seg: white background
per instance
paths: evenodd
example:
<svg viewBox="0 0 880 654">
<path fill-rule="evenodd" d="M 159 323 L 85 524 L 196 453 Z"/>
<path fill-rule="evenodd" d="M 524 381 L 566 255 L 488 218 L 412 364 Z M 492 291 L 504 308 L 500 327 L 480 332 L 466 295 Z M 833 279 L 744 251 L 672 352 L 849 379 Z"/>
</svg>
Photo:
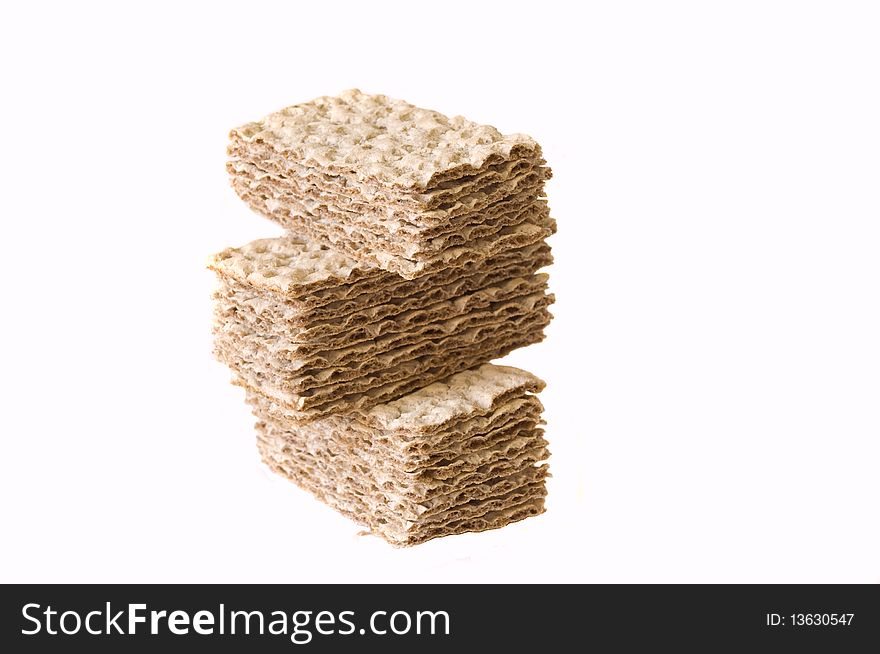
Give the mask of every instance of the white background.
<svg viewBox="0 0 880 654">
<path fill-rule="evenodd" d="M 5 4 L 0 19 L 2 74 L 2 399 L 0 470 L 0 581 L 299 582 L 303 581 L 880 582 L 880 22 L 875 4 L 850 2 L 470 3 L 145 3 L 141 11 L 116 3 Z M 436 541 L 397 551 L 260 467 L 242 393 L 210 355 L 210 253 L 280 231 L 248 210 L 228 186 L 224 165 L 227 130 L 278 108 L 354 86 L 535 136 L 556 173 L 547 190 L 559 227 L 550 282 L 558 298 L 547 340 L 506 359 L 543 376 L 553 473 L 547 514 L 503 530 Z"/>
</svg>

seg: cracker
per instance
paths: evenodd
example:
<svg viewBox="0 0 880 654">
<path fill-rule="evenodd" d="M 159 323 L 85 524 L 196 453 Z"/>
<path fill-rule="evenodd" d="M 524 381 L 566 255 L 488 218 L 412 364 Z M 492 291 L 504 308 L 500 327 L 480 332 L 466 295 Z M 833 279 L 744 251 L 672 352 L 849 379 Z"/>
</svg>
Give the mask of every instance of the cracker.
<svg viewBox="0 0 880 654">
<path fill-rule="evenodd" d="M 442 181 L 477 171 L 489 162 L 536 154 L 540 151 L 533 139 L 521 134 L 503 135 L 493 127 L 475 124 L 460 117 L 449 118 L 441 114 L 381 95 L 369 95 L 353 89 L 334 97 L 323 97 L 278 111 L 257 122 L 249 123 L 233 130 L 231 134 L 245 142 L 266 143 L 288 158 L 338 174 L 351 175 L 357 179 L 400 190 L 423 191 Z"/>
<path fill-rule="evenodd" d="M 256 393 L 247 393 L 257 419 L 257 445 L 265 464 L 395 545 L 411 545 L 433 537 L 505 525 L 515 516 L 536 515 L 542 511 L 547 467 L 542 461 L 549 455 L 542 431 L 536 426 L 540 420 L 540 404 L 534 395 L 544 384 L 532 374 L 510 367 L 486 365 L 457 375 L 385 406 L 346 416 L 332 416 L 307 424 L 289 420 L 273 410 L 273 403 Z M 450 450 L 450 442 L 460 444 Z"/>
<path fill-rule="evenodd" d="M 272 219 L 290 231 L 328 245 L 358 261 L 388 270 L 408 279 L 467 260 L 476 260 L 541 240 L 556 231 L 545 204 L 541 206 L 544 182 L 552 175 L 535 141 L 523 135 L 504 136 L 491 127 L 478 125 L 459 117 L 452 118 L 383 96 L 372 96 L 353 90 L 335 98 L 325 97 L 287 108 L 231 131 L 227 168 L 235 192 L 256 212 Z M 539 230 L 511 229 L 522 224 Z"/>
</svg>

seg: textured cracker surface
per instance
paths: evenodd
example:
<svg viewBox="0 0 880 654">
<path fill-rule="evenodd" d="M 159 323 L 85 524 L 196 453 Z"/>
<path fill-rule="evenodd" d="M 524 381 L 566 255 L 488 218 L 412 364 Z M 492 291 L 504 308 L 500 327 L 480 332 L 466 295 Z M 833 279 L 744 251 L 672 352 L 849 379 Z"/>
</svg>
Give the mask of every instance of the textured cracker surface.
<svg viewBox="0 0 880 654">
<path fill-rule="evenodd" d="M 279 224 L 292 233 L 302 234 L 314 240 L 326 243 L 336 251 L 363 262 L 367 266 L 377 266 L 408 279 L 412 279 L 446 268 L 464 265 L 470 262 L 476 262 L 540 242 L 556 232 L 556 221 L 551 218 L 542 218 L 539 223 L 525 222 L 503 228 L 491 237 L 477 238 L 465 244 L 450 247 L 426 259 L 412 260 L 392 254 L 379 247 L 366 247 L 352 238 L 337 226 L 329 226 L 299 215 L 277 216 Z"/>
<path fill-rule="evenodd" d="M 544 512 L 545 483 L 546 470 L 535 468 L 539 480 L 528 485 L 518 485 L 514 480 L 525 471 L 521 470 L 498 478 L 494 486 L 498 494 L 494 495 L 480 488 L 494 488 L 486 484 L 474 484 L 461 490 L 463 501 L 457 504 L 454 498 L 445 509 L 424 520 L 400 518 L 402 503 L 381 495 L 373 495 L 368 482 L 345 475 L 345 465 L 327 470 L 325 456 L 291 447 L 291 441 L 276 431 L 263 425 L 258 425 L 258 447 L 263 461 L 270 469 L 311 493 L 319 500 L 397 547 L 415 545 L 438 537 L 498 528 L 528 517 L 537 516 Z M 478 489 L 475 497 L 467 499 L 472 489 Z"/>
<path fill-rule="evenodd" d="M 207 266 L 219 275 L 260 290 L 292 296 L 304 296 L 306 303 L 316 305 L 332 288 L 336 299 L 347 296 L 351 291 L 367 292 L 380 285 L 402 287 L 403 292 L 424 290 L 436 283 L 446 283 L 460 276 L 494 269 L 500 265 L 532 261 L 547 265 L 552 263 L 549 247 L 537 240 L 521 247 L 501 251 L 485 258 L 461 256 L 444 266 L 438 266 L 417 281 L 410 280 L 332 249 L 314 240 L 289 235 L 284 237 L 258 239 L 242 246 L 226 249 L 212 256 Z"/>
<path fill-rule="evenodd" d="M 492 277 L 462 277 L 454 284 L 435 287 L 417 295 L 401 298 L 360 309 L 344 315 L 337 314 L 330 310 L 308 319 L 309 315 L 297 310 L 296 304 L 275 296 L 278 301 L 252 289 L 224 284 L 215 293 L 215 327 L 231 321 L 248 325 L 251 331 L 266 336 L 274 335 L 298 344 L 300 350 L 326 348 L 331 345 L 340 346 L 390 333 L 419 328 L 425 324 L 485 306 L 490 302 L 501 301 L 546 289 L 547 274 L 537 274 L 526 277 L 515 277 L 492 284 Z"/>
<path fill-rule="evenodd" d="M 476 124 L 459 116 L 453 118 L 382 95 L 372 95 L 353 89 L 334 97 L 325 96 L 272 113 L 260 121 L 246 124 L 234 130 L 232 134 L 246 141 L 264 142 L 306 164 L 337 172 L 352 173 L 362 180 L 371 180 L 380 184 L 408 189 L 425 190 L 438 176 L 451 171 L 480 169 L 492 158 L 509 158 L 514 148 L 536 151 L 538 145 L 529 137 L 521 134 L 503 135 L 494 127 Z"/>
<path fill-rule="evenodd" d="M 540 424 L 541 403 L 534 394 L 542 388 L 542 382 L 529 373 L 512 367 L 486 365 L 409 395 L 406 402 L 393 402 L 367 414 L 337 415 L 306 424 L 286 418 L 273 403 L 257 393 L 248 392 L 248 401 L 257 417 L 257 443 L 264 462 L 276 472 L 314 494 L 319 499 L 395 545 L 413 545 L 435 537 L 504 526 L 513 521 L 543 512 L 548 451 Z M 433 411 L 437 407 L 456 406 L 456 411 Z M 421 431 L 426 424 L 439 425 L 438 429 Z"/>
<path fill-rule="evenodd" d="M 457 369 L 447 374 L 452 374 L 500 356 L 495 353 L 504 345 L 520 342 L 524 338 L 543 339 L 543 330 L 550 320 L 550 313 L 545 309 L 534 313 L 528 312 L 502 322 L 486 321 L 454 334 L 431 338 L 385 351 L 377 351 L 368 343 L 351 347 L 341 363 L 303 367 L 285 358 L 280 358 L 257 344 L 252 344 L 245 350 L 238 346 L 245 344 L 216 336 L 215 352 L 220 359 L 236 371 L 259 382 L 260 387 L 278 393 L 290 393 L 308 397 L 312 402 L 338 393 L 341 387 L 349 388 L 348 392 L 364 392 L 389 382 L 399 380 L 429 368 L 448 364 L 467 351 L 472 358 L 468 361 L 459 361 Z M 446 376 L 442 375 L 425 382 L 425 386 Z"/>
<path fill-rule="evenodd" d="M 512 390 L 521 389 L 537 392 L 544 387 L 544 382 L 530 373 L 513 367 L 485 364 L 476 368 L 459 373 L 394 401 L 374 407 L 366 416 L 369 420 L 384 429 L 393 430 L 403 429 L 416 430 L 429 426 L 443 423 L 455 416 L 467 415 L 476 411 L 489 409 L 497 397 Z"/>
<path fill-rule="evenodd" d="M 363 329 L 354 329 L 321 341 L 302 339 L 284 326 L 255 324 L 235 314 L 218 315 L 214 331 L 216 338 L 239 350 L 244 355 L 259 357 L 269 355 L 287 370 L 306 368 L 338 366 L 365 356 L 367 352 L 378 354 L 397 348 L 451 335 L 480 325 L 518 320 L 530 306 L 536 306 L 543 296 L 543 288 L 530 295 L 511 295 L 505 298 L 497 296 L 492 300 L 476 296 L 473 304 L 456 306 L 456 311 L 421 316 L 417 311 L 398 320 L 391 319 L 368 325 Z"/>
<path fill-rule="evenodd" d="M 278 384 L 275 377 L 268 379 L 263 375 L 247 370 L 233 362 L 227 362 L 231 370 L 233 383 L 260 394 L 277 402 L 291 419 L 298 421 L 310 421 L 324 416 L 365 410 L 402 396 L 478 364 L 504 356 L 515 349 L 539 342 L 544 339 L 542 331 L 548 320 L 539 318 L 535 325 L 513 331 L 495 334 L 489 339 L 437 355 L 422 356 L 415 360 L 399 364 L 378 374 L 370 374 L 347 382 L 335 383 L 307 390 L 301 395 Z"/>
<path fill-rule="evenodd" d="M 365 267 L 354 259 L 314 242 L 293 237 L 260 239 L 237 248 L 229 248 L 213 256 L 208 264 L 210 268 L 221 274 L 256 287 L 288 294 L 299 286 L 304 286 L 328 280 L 341 282 L 350 277 L 354 270 Z"/>
<path fill-rule="evenodd" d="M 284 226 L 293 225 L 306 221 L 337 239 L 345 238 L 366 247 L 379 249 L 406 258 L 417 258 L 422 255 L 444 249 L 451 239 L 461 244 L 495 232 L 501 227 L 528 221 L 538 224 L 550 216 L 546 201 L 540 198 L 529 188 L 506 194 L 489 206 L 446 222 L 416 226 L 396 219 L 387 219 L 370 212 L 338 204 L 327 198 L 312 199 L 306 194 L 300 194 L 261 183 L 232 179 L 232 187 L 241 198 L 258 213 Z M 299 217 L 296 221 L 288 221 L 289 217 Z"/>
</svg>

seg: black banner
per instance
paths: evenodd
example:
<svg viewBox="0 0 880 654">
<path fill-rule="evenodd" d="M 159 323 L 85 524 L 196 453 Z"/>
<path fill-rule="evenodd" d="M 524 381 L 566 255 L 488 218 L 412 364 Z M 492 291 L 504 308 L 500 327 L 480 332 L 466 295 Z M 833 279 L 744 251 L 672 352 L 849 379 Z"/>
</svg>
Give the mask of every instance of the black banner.
<svg viewBox="0 0 880 654">
<path fill-rule="evenodd" d="M 655 648 L 698 648 L 709 652 L 723 646 L 740 645 L 849 651 L 880 642 L 880 586 L 707 586 L 389 585 L 196 585 L 13 585 L 2 587 L 0 652 L 65 652 L 75 647 L 90 652 L 118 652 L 134 646 L 162 652 L 193 651 L 193 647 L 224 651 L 332 651 L 381 648 L 381 652 L 446 651 L 451 647 L 492 647 L 492 651 L 551 651 L 610 646 L 627 650 L 653 643 Z"/>
</svg>

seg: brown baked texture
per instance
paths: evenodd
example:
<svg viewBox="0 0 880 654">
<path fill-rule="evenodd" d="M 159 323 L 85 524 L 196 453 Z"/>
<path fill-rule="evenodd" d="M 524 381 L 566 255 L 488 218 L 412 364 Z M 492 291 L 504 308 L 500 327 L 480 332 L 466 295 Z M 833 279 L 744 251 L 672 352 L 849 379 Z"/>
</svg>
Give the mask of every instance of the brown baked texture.
<svg viewBox="0 0 880 654">
<path fill-rule="evenodd" d="M 539 145 L 525 134 L 503 134 L 495 128 L 356 89 L 294 105 L 230 130 L 226 167 L 232 189 L 249 208 L 285 228 L 285 237 L 261 239 L 215 254 L 208 264 L 220 282 L 214 294 L 213 353 L 231 372 L 232 383 L 241 387 L 256 418 L 257 447 L 264 464 L 395 546 L 414 545 L 442 536 L 493 529 L 543 513 L 549 453 L 538 395 L 545 383 L 528 372 L 488 362 L 543 339 L 554 299 L 542 269 L 553 262 L 547 238 L 557 231 L 543 188 L 552 175 Z"/>
<path fill-rule="evenodd" d="M 543 183 L 552 176 L 536 141 L 522 134 L 504 135 L 493 127 L 423 109 L 400 100 L 349 90 L 335 97 L 324 97 L 286 108 L 230 131 L 227 168 L 234 191 L 254 210 L 297 234 L 330 246 L 363 263 L 372 264 L 411 279 L 464 258 L 476 260 L 543 240 L 556 230 L 544 198 Z"/>
<path fill-rule="evenodd" d="M 301 421 L 375 405 L 503 355 L 518 347 L 543 340 L 543 331 L 551 318 L 548 308 L 555 298 L 547 290 L 547 275 L 534 271 L 551 260 L 547 245 L 540 243 L 505 252 L 476 264 L 452 265 L 410 281 L 375 266 L 367 266 L 312 241 L 283 237 L 256 241 L 239 248 L 230 248 L 213 257 L 210 263 L 221 283 L 215 294 L 214 354 L 233 371 L 233 382 L 286 406 Z"/>
<path fill-rule="evenodd" d="M 263 461 L 272 469 L 396 546 L 413 545 L 441 536 L 495 528 L 544 512 L 547 447 L 542 428 L 541 404 L 536 395 L 543 387 L 543 382 L 527 372 L 512 367 L 484 365 L 458 374 L 382 405 L 305 424 L 289 417 L 285 408 L 254 392 L 247 395 L 257 419 L 257 443 Z"/>
</svg>

